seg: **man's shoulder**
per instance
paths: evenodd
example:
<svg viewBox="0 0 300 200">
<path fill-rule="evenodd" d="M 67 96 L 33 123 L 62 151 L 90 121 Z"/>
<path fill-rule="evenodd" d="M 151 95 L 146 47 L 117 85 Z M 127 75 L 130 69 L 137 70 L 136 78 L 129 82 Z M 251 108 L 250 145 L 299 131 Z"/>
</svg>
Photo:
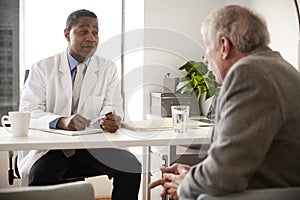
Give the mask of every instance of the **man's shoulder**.
<svg viewBox="0 0 300 200">
<path fill-rule="evenodd" d="M 102 57 L 98 55 L 94 55 L 91 59 L 91 62 L 96 65 L 100 68 L 106 69 L 109 68 L 111 69 L 116 67 L 115 63 L 111 60 L 107 58 Z"/>
<path fill-rule="evenodd" d="M 97 62 L 100 63 L 104 63 L 113 64 L 113 61 L 111 59 L 105 58 L 95 54 L 92 58 L 93 59 Z"/>
<path fill-rule="evenodd" d="M 51 70 L 52 71 L 56 71 L 59 67 L 60 66 L 68 66 L 68 62 L 65 50 L 64 52 L 58 53 L 54 55 L 44 58 L 36 62 L 31 66 L 31 70 L 36 70 L 41 71 L 39 70 L 46 72 L 47 70 L 49 74 Z"/>
<path fill-rule="evenodd" d="M 64 56 L 65 55 L 65 51 L 58 53 L 44 58 L 40 60 L 37 62 L 38 64 L 47 63 L 51 62 L 52 64 L 52 62 L 61 60 Z"/>
</svg>

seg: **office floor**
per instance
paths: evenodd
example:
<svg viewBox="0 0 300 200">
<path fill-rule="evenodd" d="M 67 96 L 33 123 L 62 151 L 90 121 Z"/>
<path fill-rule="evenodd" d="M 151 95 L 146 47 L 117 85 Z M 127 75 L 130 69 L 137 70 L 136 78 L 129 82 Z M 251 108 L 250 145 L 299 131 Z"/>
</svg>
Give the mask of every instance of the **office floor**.
<svg viewBox="0 0 300 200">
<path fill-rule="evenodd" d="M 111 200 L 111 197 L 109 196 L 105 196 L 101 197 L 95 197 L 95 200 Z"/>
</svg>

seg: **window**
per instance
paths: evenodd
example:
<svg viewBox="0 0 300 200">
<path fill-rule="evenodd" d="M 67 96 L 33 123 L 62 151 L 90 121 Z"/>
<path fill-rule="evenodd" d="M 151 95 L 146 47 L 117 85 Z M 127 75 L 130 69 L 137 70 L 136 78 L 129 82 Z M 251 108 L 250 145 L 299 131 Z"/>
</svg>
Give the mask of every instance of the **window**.
<svg viewBox="0 0 300 200">
<path fill-rule="evenodd" d="M 19 39 L 18 41 L 19 33 L 19 20 L 18 16 L 19 10 L 19 0 L 13 0 L 9 1 L 8 0 L 4 1 L 0 1 L 0 117 L 8 113 L 8 111 L 14 110 L 18 110 L 19 100 Z"/>
</svg>

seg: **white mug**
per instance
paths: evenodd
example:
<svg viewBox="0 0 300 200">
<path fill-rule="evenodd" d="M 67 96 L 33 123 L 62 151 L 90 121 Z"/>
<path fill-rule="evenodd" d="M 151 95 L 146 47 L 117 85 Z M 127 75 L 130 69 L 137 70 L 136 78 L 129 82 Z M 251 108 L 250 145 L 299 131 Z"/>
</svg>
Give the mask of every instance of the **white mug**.
<svg viewBox="0 0 300 200">
<path fill-rule="evenodd" d="M 12 111 L 7 113 L 9 114 L 7 115 L 2 116 L 1 121 L 2 125 L 5 129 L 13 134 L 13 136 L 18 137 L 24 137 L 28 135 L 29 124 L 30 122 L 30 117 L 31 113 L 29 112 L 24 112 Z M 11 128 L 4 126 L 8 124 L 12 125 L 11 126 Z"/>
</svg>

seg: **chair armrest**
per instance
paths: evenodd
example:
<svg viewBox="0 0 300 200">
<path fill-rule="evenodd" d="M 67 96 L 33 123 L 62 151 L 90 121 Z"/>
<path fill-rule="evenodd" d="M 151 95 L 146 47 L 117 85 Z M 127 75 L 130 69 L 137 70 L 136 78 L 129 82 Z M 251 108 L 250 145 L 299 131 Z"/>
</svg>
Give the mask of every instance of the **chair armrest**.
<svg viewBox="0 0 300 200">
<path fill-rule="evenodd" d="M 203 194 L 199 195 L 197 200 L 254 200 L 252 199 L 259 200 L 280 200 L 284 199 L 293 200 L 299 199 L 300 195 L 300 187 L 292 187 L 288 188 L 277 188 L 250 190 L 245 191 L 240 193 L 235 193 L 224 196 L 218 196 L 220 197 L 215 196 L 211 196 L 206 194 Z"/>
</svg>

